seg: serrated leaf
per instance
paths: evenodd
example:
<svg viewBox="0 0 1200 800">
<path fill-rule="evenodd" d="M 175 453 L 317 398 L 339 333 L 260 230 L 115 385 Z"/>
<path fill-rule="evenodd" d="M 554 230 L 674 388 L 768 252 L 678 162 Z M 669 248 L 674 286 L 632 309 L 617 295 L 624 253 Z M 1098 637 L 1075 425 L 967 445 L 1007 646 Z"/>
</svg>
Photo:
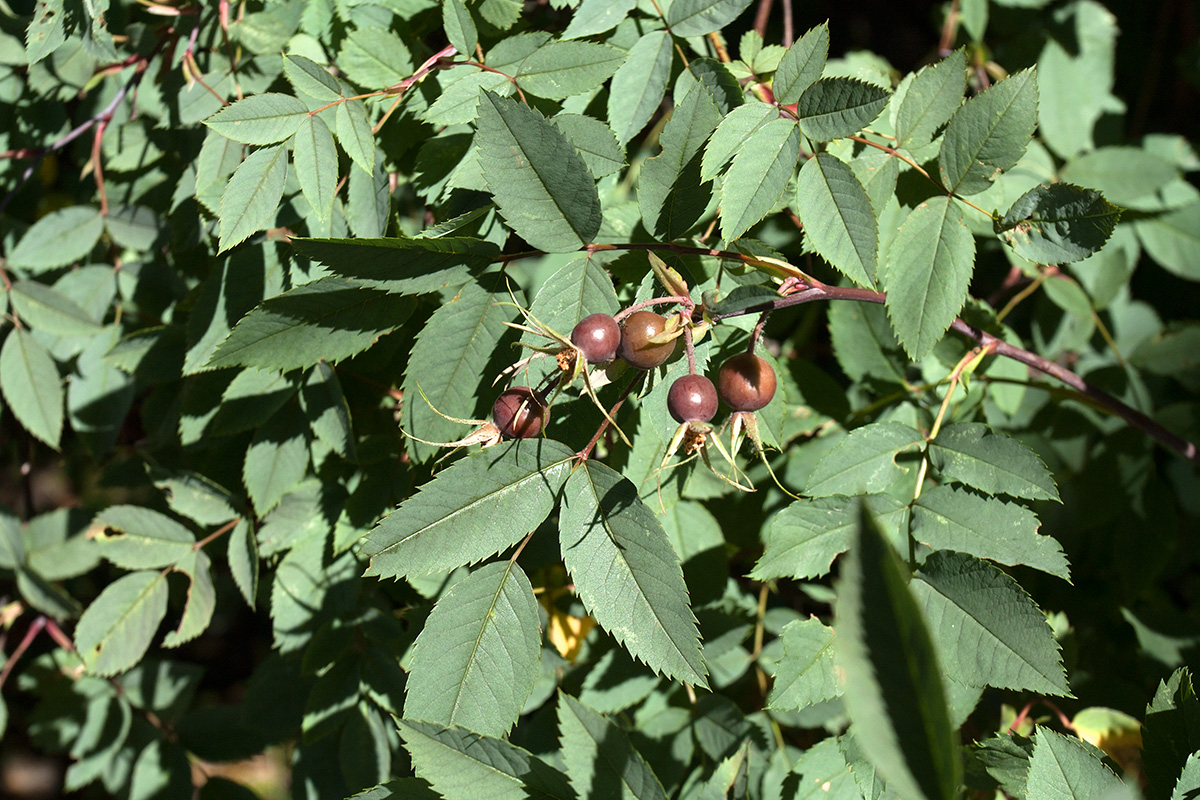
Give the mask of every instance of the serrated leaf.
<svg viewBox="0 0 1200 800">
<path fill-rule="evenodd" d="M 559 100 L 596 89 L 616 72 L 627 56 L 626 52 L 607 44 L 579 41 L 551 41 L 536 50 L 522 61 L 514 77 L 524 90 L 539 97 Z"/>
<path fill-rule="evenodd" d="M 192 554 L 196 539 L 192 532 L 172 518 L 151 509 L 130 505 L 110 506 L 95 516 L 94 525 L 113 529 L 117 534 L 107 533 L 96 535 L 102 555 L 115 564 L 128 570 L 157 568 L 173 564 Z"/>
<path fill-rule="evenodd" d="M 768 706 L 777 710 L 798 711 L 820 702 L 833 699 L 841 694 L 842 690 L 838 685 L 834 657 L 834 631 L 815 618 L 796 620 L 785 626 L 780 636 L 785 653 L 777 665 L 774 683 L 768 701 Z"/>
<path fill-rule="evenodd" d="M 361 100 L 351 100 L 338 105 L 334 115 L 338 141 L 354 163 L 370 176 L 375 172 L 375 144 L 374 135 L 364 107 Z"/>
<path fill-rule="evenodd" d="M 617 26 L 637 4 L 637 0 L 583 0 L 576 8 L 569 24 L 561 36 L 563 40 L 580 38 L 606 32 Z"/>
<path fill-rule="evenodd" d="M 211 573 L 211 563 L 207 555 L 202 551 L 195 551 L 176 568 L 188 576 L 189 584 L 186 602 L 178 627 L 164 636 L 163 646 L 168 648 L 177 647 L 196 638 L 206 631 L 211 623 L 216 603 L 216 595 Z"/>
<path fill-rule="evenodd" d="M 1190 797 L 1195 797 L 1200 790 L 1200 754 L 1193 753 L 1187 760 L 1171 795 L 1171 800 L 1186 800 Z M 0 735 L 2 735 L 2 725 L 0 725 Z"/>
<path fill-rule="evenodd" d="M 1101 249 L 1112 234 L 1121 213 L 1120 209 L 1108 202 L 1099 192 L 1062 182 L 1034 187 L 1019 198 L 1002 218 L 995 220 L 994 227 L 1000 238 L 1022 257 L 1035 262 L 1050 264 L 1062 264 L 1081 260 Z"/>
<path fill-rule="evenodd" d="M 851 78 L 841 77 L 832 77 L 818 80 L 806 89 L 797 102 L 797 112 L 802 133 L 811 140 L 821 142 L 856 134 L 873 121 L 881 113 L 891 94 L 880 87 Z"/>
<path fill-rule="evenodd" d="M 924 67 L 915 75 L 896 111 L 896 148 L 918 149 L 932 142 L 935 134 L 951 117 L 961 104 L 966 86 L 966 54 L 960 48 L 938 63 Z"/>
<path fill-rule="evenodd" d="M 397 34 L 385 27 L 379 26 L 362 26 L 353 28 L 343 42 L 336 62 L 347 77 L 364 88 L 379 89 L 395 86 L 413 73 L 413 65 L 409 51 Z"/>
<path fill-rule="evenodd" d="M 1104 797 L 1110 792 L 1121 787 L 1121 780 L 1099 760 L 1101 754 L 1078 739 L 1065 736 L 1043 726 L 1038 726 L 1033 739 L 1033 753 L 1030 759 L 1024 797 L 1028 800 L 1087 800 Z"/>
<path fill-rule="evenodd" d="M 442 797 L 482 796 L 496 800 L 574 800 L 575 794 L 564 775 L 532 754 L 504 740 L 470 731 L 461 727 L 445 728 L 435 723 L 412 720 L 398 720 L 398 729 L 411 756 L 415 774 L 428 781 Z"/>
<path fill-rule="evenodd" d="M 306 119 L 296 133 L 293 155 L 297 178 L 304 196 L 320 219 L 326 219 L 332 211 L 337 180 L 338 165 L 337 152 L 333 137 L 326 124 L 320 117 L 314 116 Z"/>
<path fill-rule="evenodd" d="M 284 74 L 289 82 L 296 91 L 307 95 L 321 102 L 332 102 L 342 96 L 340 87 L 327 68 L 303 56 L 295 54 L 286 54 L 283 61 Z"/>
<path fill-rule="evenodd" d="M 811 497 L 824 497 L 834 495 L 857 495 L 882 491 L 905 476 L 910 470 L 897 464 L 895 459 L 899 453 L 911 450 L 924 443 L 924 439 L 918 431 L 898 422 L 882 422 L 863 426 L 852 431 L 819 461 L 810 476 L 804 493 Z"/>
<path fill-rule="evenodd" d="M 1168 679 L 1160 681 L 1152 701 L 1147 705 L 1144 717 L 1143 758 L 1148 789 L 1151 796 L 1164 797 L 1172 788 L 1191 754 L 1200 750 L 1200 703 L 1195 692 L 1189 668 L 1183 667 L 1176 670 Z"/>
<path fill-rule="evenodd" d="M 84 612 L 75 629 L 75 645 L 89 672 L 103 677 L 112 676 L 129 669 L 141 660 L 166 613 L 168 594 L 165 574 L 157 571 L 141 571 L 128 574 L 108 585 Z"/>
<path fill-rule="evenodd" d="M 476 26 L 470 12 L 461 0 L 443 0 L 442 7 L 443 26 L 449 41 L 461 54 L 471 55 L 475 52 L 478 41 L 478 36 Z"/>
<path fill-rule="evenodd" d="M 415 305 L 410 298 L 390 294 L 335 278 L 322 278 L 288 291 L 267 301 L 242 318 L 208 361 L 207 367 L 243 366 L 285 370 L 312 366 L 320 361 L 336 362 L 367 349 L 383 335 L 404 323 Z"/>
<path fill-rule="evenodd" d="M 604 123 L 590 116 L 579 114 L 561 113 L 550 119 L 552 123 L 564 133 L 580 154 L 593 177 L 599 179 L 615 173 L 625 166 L 625 159 L 621 147 L 611 129 Z"/>
<path fill-rule="evenodd" d="M 936 438 L 930 443 L 929 454 L 932 465 L 940 471 L 945 479 L 959 482 L 991 495 L 1002 494 L 1034 500 L 1060 500 L 1054 481 L 1048 470 L 1036 453 L 1020 442 L 1002 433 L 991 431 L 986 425 L 979 423 L 960 423 L 944 427 Z"/>
<path fill-rule="evenodd" d="M 570 252 L 590 243 L 600 229 L 601 215 L 599 199 L 593 179 L 581 157 L 563 133 L 538 112 L 509 99 L 483 91 L 475 141 L 483 173 L 501 214 L 515 232 L 536 248 L 549 252 Z"/>
<path fill-rule="evenodd" d="M 776 68 L 773 83 L 773 93 L 777 102 L 784 105 L 796 104 L 803 93 L 820 78 L 825 66 L 828 54 L 829 40 L 828 21 L 811 29 L 789 47 Z"/>
<path fill-rule="evenodd" d="M 971 686 L 989 686 L 1069 697 L 1070 692 L 1058 647 L 1046 618 L 1016 581 L 995 566 L 968 554 L 942 550 L 931 554 L 914 578 L 910 588 L 925 612 L 931 636 L 947 675 L 956 681 Z"/>
<path fill-rule="evenodd" d="M 961 772 L 960 755 L 949 720 L 939 664 L 916 601 L 908 587 L 908 575 L 891 545 L 883 539 L 864 508 L 849 555 L 836 585 L 837 598 L 835 627 L 837 662 L 844 672 L 843 700 L 864 751 L 892 788 L 905 797 L 950 800 L 957 796 Z"/>
<path fill-rule="evenodd" d="M 30 67 L 56 52 L 67 40 L 65 23 L 67 19 L 63 0 L 38 0 L 33 16 L 26 30 L 25 57 Z"/>
<path fill-rule="evenodd" d="M 269 145 L 284 141 L 294 134 L 309 116 L 309 110 L 303 102 L 293 96 L 268 92 L 249 96 L 224 108 L 204 122 L 208 127 L 231 140 L 250 145 Z"/>
<path fill-rule="evenodd" d="M 437 573 L 474 563 L 497 553 L 515 543 L 538 526 L 552 510 L 576 454 L 571 449 L 550 439 L 515 440 L 491 449 L 480 450 L 454 463 L 383 519 L 364 539 L 362 554 L 372 560 L 366 574 L 383 578 Z"/>
<path fill-rule="evenodd" d="M 434 239 L 409 239 L 401 237 L 366 239 L 333 238 L 329 239 L 311 239 L 295 238 L 290 241 L 297 252 L 328 267 L 331 272 L 365 286 L 384 290 L 394 294 L 421 294 L 463 284 L 473 275 L 483 271 L 500 252 L 494 243 L 466 237 L 441 237 Z"/>
<path fill-rule="evenodd" d="M 7 259 L 12 266 L 39 272 L 64 266 L 82 259 L 92 250 L 103 232 L 104 223 L 98 209 L 88 206 L 73 206 L 51 212 L 40 219 L 29 228 L 13 248 Z"/>
<path fill-rule="evenodd" d="M 327 363 L 322 362 L 315 365 L 302 387 L 300 397 L 307 418 L 314 434 L 344 458 L 353 460 L 355 452 L 355 441 L 350 410 L 340 382 L 334 369 Z"/>
<path fill-rule="evenodd" d="M 602 796 L 624 800 L 667 800 L 661 784 L 642 755 L 634 747 L 625 731 L 576 699 L 560 691 L 558 697 L 557 712 L 562 756 L 571 785 L 580 797 L 597 797 L 596 786 L 604 787 Z"/>
<path fill-rule="evenodd" d="M 438 449 L 419 442 L 455 441 L 465 435 L 463 425 L 445 417 L 468 419 L 475 416 L 480 392 L 493 399 L 501 390 L 481 389 L 476 376 L 486 373 L 506 337 L 511 341 L 513 331 L 506 325 L 517 318 L 503 275 L 491 274 L 476 282 L 469 283 L 433 313 L 412 346 L 402 388 L 408 399 L 402 410 L 404 431 L 414 438 L 405 445 L 415 459 L 424 461 L 436 454 Z"/>
<path fill-rule="evenodd" d="M 8 294 L 12 307 L 24 324 L 37 330 L 60 336 L 85 336 L 97 333 L 101 330 L 101 325 L 91 314 L 61 292 L 43 284 L 25 280 L 13 282 Z"/>
<path fill-rule="evenodd" d="M 309 447 L 306 421 L 297 404 L 293 403 L 277 413 L 257 430 L 247 449 L 243 465 L 243 480 L 250 498 L 259 516 L 263 516 L 303 479 L 307 471 L 309 458 Z"/>
<path fill-rule="evenodd" d="M 705 209 L 711 196 L 711 188 L 703 184 L 699 176 L 701 159 L 699 155 L 705 142 L 721 120 L 721 113 L 707 85 L 701 84 L 692 89 L 673 111 L 659 138 L 662 148 L 661 152 L 643 163 L 638 179 L 638 202 L 645 227 L 655 235 L 670 239 L 680 236 L 697 221 Z"/>
<path fill-rule="evenodd" d="M 1170 212 L 1136 220 L 1133 224 L 1139 239 L 1152 259 L 1164 268 L 1178 276 L 1193 281 L 1200 281 L 1200 204 L 1191 204 Z"/>
<path fill-rule="evenodd" d="M 867 761 L 850 762 L 846 754 L 845 742 L 854 740 L 849 734 L 841 737 L 829 737 L 808 748 L 792 766 L 790 778 L 795 775 L 797 791 L 791 796 L 791 800 L 859 800 L 870 795 L 860 789 L 861 785 L 871 786 L 874 781 L 874 769 Z M 789 784 L 785 781 L 785 792 Z"/>
<path fill-rule="evenodd" d="M 250 154 L 232 175 L 222 195 L 219 218 L 220 251 L 224 253 L 270 223 L 274 218 L 281 200 L 286 180 L 287 151 L 283 146 L 278 145 L 259 149 Z"/>
<path fill-rule="evenodd" d="M 848 549 L 857 521 L 859 499 L 841 496 L 796 501 L 770 518 L 764 535 L 765 549 L 749 576 L 757 580 L 767 580 L 784 577 L 799 580 L 821 577 L 830 571 L 833 560 Z M 896 529 L 895 519 L 904 517 L 906 508 L 901 502 L 887 495 L 877 494 L 863 497 L 868 509 L 877 519 L 886 518 L 885 527 Z"/>
<path fill-rule="evenodd" d="M 1037 123 L 1038 92 L 1036 70 L 1031 68 L 1013 74 L 963 104 L 952 116 L 945 130 L 939 154 L 939 173 L 946 188 L 961 195 L 976 194 L 989 188 L 999 175 L 1016 165 L 1025 152 Z"/>
<path fill-rule="evenodd" d="M 428 122 L 440 125 L 451 125 L 472 123 L 477 117 L 481 89 L 508 96 L 515 90 L 505 75 L 480 70 L 467 66 L 459 66 L 442 73 L 443 93 L 425 110 L 424 119 Z"/>
<path fill-rule="evenodd" d="M 752 0 L 675 0 L 668 8 L 665 21 L 673 35 L 684 37 L 703 36 L 720 30 L 740 16 L 750 4 Z"/>
<path fill-rule="evenodd" d="M 887 295 L 885 305 L 898 339 L 912 360 L 917 361 L 925 357 L 943 337 L 965 303 L 975 263 L 975 245 L 973 235 L 962 219 L 962 208 L 952 197 L 938 197 L 921 204 L 911 211 L 886 250 L 880 281 Z"/>
<path fill-rule="evenodd" d="M 541 286 L 530 308 L 530 314 L 547 327 L 568 338 L 577 323 L 583 318 L 595 313 L 616 314 L 620 307 L 613 286 L 612 280 L 604 268 L 594 260 L 586 257 L 571 261 L 552 274 Z M 548 344 L 547 340 L 526 333 L 525 341 L 542 345 Z"/>
<path fill-rule="evenodd" d="M 748 138 L 772 120 L 778 120 L 778 111 L 767 103 L 748 102 L 732 110 L 722 119 L 705 146 L 701 167 L 700 178 L 705 181 L 712 180 L 739 151 Z"/>
<path fill-rule="evenodd" d="M 64 391 L 57 366 L 46 348 L 27 330 L 18 328 L 10 331 L 0 350 L 0 388 L 10 411 L 28 432 L 56 450 L 59 446 L 63 424 Z"/>
<path fill-rule="evenodd" d="M 721 226 L 722 238 L 729 242 L 738 238 L 768 214 L 782 196 L 795 170 L 800 150 L 800 132 L 796 124 L 787 120 L 779 119 L 767 123 L 748 137 L 735 156 L 722 185 Z"/>
<path fill-rule="evenodd" d="M 645 127 L 660 106 L 669 80 L 674 51 L 672 37 L 664 31 L 652 31 L 643 35 L 634 45 L 625 61 L 613 75 L 607 102 L 607 113 L 609 124 L 621 144 L 625 145 Z"/>
<path fill-rule="evenodd" d="M 252 528 L 245 519 L 240 519 L 230 533 L 227 548 L 227 557 L 231 573 L 239 590 L 251 609 L 256 608 L 256 601 L 259 572 L 259 566 L 256 537 Z"/>
<path fill-rule="evenodd" d="M 867 193 L 849 166 L 829 153 L 821 153 L 808 160 L 801 169 L 796 184 L 796 209 L 805 229 L 805 246 L 819 254 L 840 271 L 862 286 L 875 288 L 878 244 L 878 224 Z"/>
<path fill-rule="evenodd" d="M 707 687 L 696 622 L 690 608 L 681 566 L 658 519 L 638 497 L 635 486 L 608 467 L 592 460 L 578 466 L 565 484 L 559 518 L 560 541 L 564 563 L 575 584 L 575 591 L 592 617 L 633 655 L 656 671 L 688 683 Z"/>
<path fill-rule="evenodd" d="M 516 721 L 540 671 L 540 638 L 538 607 L 530 584 L 522 569 L 510 560 L 483 566 L 453 586 L 436 603 L 414 645 L 406 688 L 405 717 L 435 722 L 445 726 L 460 725 L 478 733 L 501 737 L 506 735 Z"/>
<path fill-rule="evenodd" d="M 1070 580 L 1070 568 L 1060 545 L 1054 538 L 1038 534 L 1039 520 L 1033 512 L 1022 506 L 997 499 L 985 498 L 953 486 L 944 485 L 925 490 L 913 507 L 911 532 L 916 539 L 936 550 L 953 550 L 1010 565 L 1022 564 Z"/>
</svg>

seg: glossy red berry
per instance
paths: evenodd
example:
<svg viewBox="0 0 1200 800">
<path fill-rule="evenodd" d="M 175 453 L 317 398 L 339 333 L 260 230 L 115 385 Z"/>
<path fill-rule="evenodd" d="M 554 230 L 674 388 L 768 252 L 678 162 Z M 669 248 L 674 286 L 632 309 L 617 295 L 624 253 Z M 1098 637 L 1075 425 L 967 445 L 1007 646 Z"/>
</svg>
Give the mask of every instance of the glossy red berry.
<svg viewBox="0 0 1200 800">
<path fill-rule="evenodd" d="M 750 353 L 742 353 L 731 357 L 722 364 L 719 371 L 717 385 L 721 399 L 734 411 L 756 411 L 766 406 L 776 393 L 777 380 L 774 370 L 765 359 Z"/>
<path fill-rule="evenodd" d="M 598 313 L 585 317 L 576 325 L 571 334 L 571 341 L 580 351 L 588 363 L 593 364 L 603 363 L 614 359 L 621 340 L 621 330 L 614 318 L 610 314 Z"/>
<path fill-rule="evenodd" d="M 669 389 L 667 403 L 668 409 L 673 418 L 679 422 L 707 422 L 715 416 L 718 406 L 717 392 L 711 380 L 701 375 L 690 374 L 678 378 Z"/>
<path fill-rule="evenodd" d="M 618 355 L 633 367 L 641 369 L 649 369 L 661 365 L 674 354 L 677 339 L 662 343 L 651 342 L 651 338 L 661 333 L 665 328 L 667 319 L 657 314 L 645 310 L 632 313 L 624 322 Z"/>
<path fill-rule="evenodd" d="M 492 419 L 504 439 L 522 438 L 530 438 L 538 435 L 548 421 L 549 409 L 529 387 L 517 386 L 502 392 L 493 404 Z"/>
</svg>

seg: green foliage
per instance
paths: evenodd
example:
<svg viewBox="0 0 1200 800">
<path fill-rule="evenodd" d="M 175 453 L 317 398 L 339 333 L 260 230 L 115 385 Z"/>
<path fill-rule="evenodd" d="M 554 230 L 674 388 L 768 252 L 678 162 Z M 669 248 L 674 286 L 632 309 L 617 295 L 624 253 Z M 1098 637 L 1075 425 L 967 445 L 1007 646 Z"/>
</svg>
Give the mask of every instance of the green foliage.
<svg viewBox="0 0 1200 800">
<path fill-rule="evenodd" d="M 803 4 L 712 1 L 321 0 L 178 5 L 38 0 L 0 14 L 0 575 L 4 587 L 0 719 L 5 756 L 57 758 L 63 795 L 86 797 L 765 800 L 983 797 L 1185 799 L 1200 791 L 1200 709 L 1189 670 L 1200 646 L 1197 569 L 1200 328 L 1193 300 L 1200 259 L 1193 51 L 1169 53 L 1177 25 L 1123 0 L 961 0 L 894 26 L 879 10 L 847 5 L 825 22 Z M 659 367 L 585 363 L 571 335 L 593 313 L 626 318 L 636 305 L 662 315 L 673 354 Z M 711 421 L 676 422 L 672 385 L 689 372 L 712 378 L 724 397 Z M 528 386 L 535 436 L 504 440 L 492 404 L 508 388 Z M 747 351 L 764 357 L 776 387 L 747 376 L 722 374 L 721 364 Z M 845 42 L 882 30 L 905 47 L 844 51 Z M 249 759 L 273 776 L 259 784 L 237 763 Z"/>
</svg>

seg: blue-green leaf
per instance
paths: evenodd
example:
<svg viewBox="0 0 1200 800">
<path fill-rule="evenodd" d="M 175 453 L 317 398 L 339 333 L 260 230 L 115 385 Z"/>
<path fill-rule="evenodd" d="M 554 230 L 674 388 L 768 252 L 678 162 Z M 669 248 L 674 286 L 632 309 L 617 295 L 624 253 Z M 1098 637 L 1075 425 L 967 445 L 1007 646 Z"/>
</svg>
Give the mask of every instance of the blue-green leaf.
<svg viewBox="0 0 1200 800">
<path fill-rule="evenodd" d="M 821 153 L 808 160 L 801 169 L 796 184 L 796 208 L 805 230 L 805 246 L 825 258 L 828 262 L 860 285 L 874 288 L 876 276 L 878 243 L 878 224 L 869 197 L 849 166 L 829 153 Z"/>
</svg>

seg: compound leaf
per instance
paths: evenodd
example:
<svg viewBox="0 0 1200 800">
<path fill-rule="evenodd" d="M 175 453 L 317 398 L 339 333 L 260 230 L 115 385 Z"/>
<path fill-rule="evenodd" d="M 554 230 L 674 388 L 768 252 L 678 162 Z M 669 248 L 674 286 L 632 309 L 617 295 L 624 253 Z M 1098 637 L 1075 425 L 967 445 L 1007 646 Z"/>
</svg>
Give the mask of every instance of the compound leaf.
<svg viewBox="0 0 1200 800">
<path fill-rule="evenodd" d="M 331 212 L 334 200 L 338 168 L 337 152 L 333 136 L 325 122 L 318 116 L 306 118 L 296 133 L 293 155 L 297 178 L 306 200 L 321 219 L 327 218 Z"/>
<path fill-rule="evenodd" d="M 666 19 L 667 24 L 673 34 L 681 37 L 701 36 L 721 30 L 739 16 L 750 4 L 752 0 L 675 0 L 668 8 Z"/>
<path fill-rule="evenodd" d="M 939 169 L 942 181 L 948 190 L 964 195 L 976 194 L 989 188 L 999 175 L 1015 165 L 1025 152 L 1037 123 L 1038 92 L 1036 68 L 1030 68 L 1013 74 L 963 104 L 952 116 L 945 130 L 939 154 Z"/>
<path fill-rule="evenodd" d="M 809 30 L 798 40 L 790 46 L 781 59 L 776 69 L 773 81 L 773 92 L 777 102 L 786 105 L 797 103 L 803 93 L 820 78 L 825 66 L 828 54 L 829 40 L 828 21 Z"/>
<path fill-rule="evenodd" d="M 1079 261 L 1100 250 L 1111 236 L 1122 211 L 1110 203 L 1098 191 L 1060 182 L 1035 187 L 1020 197 L 1002 218 L 995 221 L 994 227 L 1001 239 L 1023 258 L 1039 263 L 1058 264 Z"/>
<path fill-rule="evenodd" d="M 931 142 L 935 134 L 951 117 L 961 104 L 966 86 L 966 53 L 961 48 L 936 64 L 930 65 L 916 73 L 896 111 L 896 139 L 894 147 L 899 148 L 917 149 Z"/>
<path fill-rule="evenodd" d="M 665 125 L 659 138 L 662 148 L 660 153 L 644 162 L 638 177 L 638 203 L 646 229 L 659 236 L 670 239 L 681 235 L 697 221 L 705 209 L 711 196 L 711 188 L 700 179 L 700 151 L 721 120 L 722 115 L 707 84 L 698 83 L 680 102 Z"/>
<path fill-rule="evenodd" d="M 748 136 L 738 151 L 722 185 L 721 234 L 727 242 L 735 240 L 766 216 L 781 198 L 794 172 L 800 149 L 800 133 L 796 124 L 788 120 L 778 119 L 767 123 Z"/>
<path fill-rule="evenodd" d="M 1106 796 L 1122 787 L 1122 781 L 1101 760 L 1101 753 L 1075 737 L 1068 737 L 1039 725 L 1033 737 L 1033 753 L 1030 759 L 1024 797 L 1028 800 L 1089 800 Z"/>
<path fill-rule="evenodd" d="M 88 206 L 73 206 L 48 213 L 32 225 L 14 246 L 7 260 L 12 266 L 39 272 L 64 266 L 84 258 L 99 240 L 104 228 L 104 220 L 98 209 Z"/>
<path fill-rule="evenodd" d="M 609 125 L 623 146 L 636 136 L 650 120 L 661 104 L 669 79 L 674 52 L 672 37 L 664 31 L 652 31 L 642 36 L 634 45 L 627 58 L 613 75 L 607 102 L 607 113 Z M 589 1 L 585 0 L 580 9 L 580 13 Z"/>
<path fill-rule="evenodd" d="M 769 708 L 787 711 L 798 711 L 820 702 L 833 699 L 841 694 L 842 690 L 838 685 L 834 657 L 834 631 L 815 618 L 792 621 L 782 629 L 781 637 L 784 653 L 777 666 L 774 683 L 768 701 Z"/>
<path fill-rule="evenodd" d="M 250 154 L 238 167 L 231 177 L 221 197 L 219 220 L 219 239 L 221 252 L 228 250 L 263 228 L 273 220 L 279 207 L 286 181 L 287 149 L 280 145 L 258 149 Z"/>
<path fill-rule="evenodd" d="M 115 564 L 128 570 L 159 568 L 178 562 L 194 552 L 195 536 L 191 531 L 173 519 L 152 509 L 129 505 L 120 505 L 107 508 L 95 517 L 94 525 L 111 529 L 117 533 L 100 532 L 96 534 L 102 555 Z"/>
<path fill-rule="evenodd" d="M 880 87 L 851 78 L 841 77 L 832 77 L 818 80 L 806 89 L 799 98 L 797 109 L 801 130 L 805 136 L 814 141 L 823 142 L 855 134 L 872 122 L 881 113 L 891 94 Z"/>
<path fill-rule="evenodd" d="M 303 102 L 293 96 L 268 92 L 249 96 L 224 108 L 204 122 L 208 127 L 231 140 L 250 145 L 269 145 L 284 141 L 295 133 L 309 115 L 309 110 Z"/>
<path fill-rule="evenodd" d="M 569 695 L 559 692 L 557 712 L 563 761 L 571 784 L 580 797 L 595 797 L 594 786 L 604 786 L 604 796 L 634 800 L 667 800 L 661 784 L 642 755 L 633 745 L 625 731 L 595 711 Z"/>
<path fill-rule="evenodd" d="M 439 598 L 415 643 L 406 688 L 405 717 L 439 723 L 446 726 L 460 725 L 483 735 L 504 736 L 515 723 L 540 671 L 540 637 L 538 607 L 528 577 L 514 561 L 491 563 L 471 573 Z"/>
<path fill-rule="evenodd" d="M 796 184 L 796 207 L 805 231 L 805 246 L 817 253 L 841 272 L 862 286 L 874 288 L 877 264 L 878 224 L 867 193 L 849 166 L 832 155 L 821 153 L 808 160 L 801 169 Z"/>
<path fill-rule="evenodd" d="M 387 577 L 430 574 L 477 562 L 510 546 L 537 527 L 552 510 L 575 457 L 573 449 L 549 439 L 516 440 L 498 447 L 481 450 L 455 462 L 379 522 L 364 540 L 363 553 L 371 562 L 366 574 Z"/>
<path fill-rule="evenodd" d="M 37 282 L 24 280 L 14 282 L 8 293 L 14 310 L 24 324 L 37 330 L 60 336 L 85 336 L 95 334 L 101 330 L 101 325 L 90 313 L 58 290 Z"/>
<path fill-rule="evenodd" d="M 421 294 L 463 284 L 473 275 L 483 271 L 499 253 L 499 248 L 493 243 L 466 237 L 444 237 L 429 239 L 411 239 L 400 237 L 385 238 L 325 239 L 292 239 L 291 243 L 297 252 L 327 266 L 332 273 L 350 279 L 361 285 L 384 290 L 394 294 Z"/>
<path fill-rule="evenodd" d="M 76 626 L 75 635 L 76 648 L 90 672 L 103 677 L 112 676 L 131 668 L 141 660 L 166 613 L 168 593 L 165 573 L 157 571 L 140 571 L 127 574 L 108 585 L 84 612 Z"/>
<path fill-rule="evenodd" d="M 0 388 L 11 412 L 28 432 L 53 448 L 58 449 L 63 427 L 63 410 L 65 395 L 57 366 L 46 347 L 26 329 L 16 328 L 9 333 L 0 350 Z"/>
<path fill-rule="evenodd" d="M 930 444 L 929 454 L 932 465 L 940 471 L 944 478 L 962 483 L 991 495 L 1002 494 L 1034 500 L 1060 500 L 1052 476 L 1037 454 L 1020 442 L 1002 433 L 991 431 L 983 423 L 960 423 L 944 427 L 936 438 Z"/>
<path fill-rule="evenodd" d="M 771 120 L 778 120 L 778 111 L 766 103 L 748 102 L 732 110 L 722 119 L 705 146 L 700 175 L 701 180 L 708 181 L 716 177 L 729 161 L 735 157 L 749 137 L 759 130 Z"/>
<path fill-rule="evenodd" d="M 806 485 L 805 494 L 812 497 L 825 497 L 833 495 L 857 495 L 882 491 L 906 475 L 909 468 L 898 465 L 895 460 L 898 454 L 916 447 L 925 441 L 920 433 L 914 429 L 897 422 L 881 422 L 864 426 L 852 431 L 817 463 Z"/>
<path fill-rule="evenodd" d="M 627 56 L 626 52 L 610 45 L 583 41 L 551 41 L 539 48 L 522 61 L 515 75 L 519 85 L 528 92 L 537 96 L 559 100 L 596 89 L 616 72 Z"/>
<path fill-rule="evenodd" d="M 641 500 L 634 485 L 600 462 L 588 461 L 577 467 L 565 484 L 559 518 L 560 542 L 564 563 L 575 584 L 576 592 L 591 615 L 636 657 L 660 673 L 691 684 L 706 686 L 704 663 L 700 651 L 698 626 L 690 608 L 681 565 L 658 518 Z"/>
</svg>

